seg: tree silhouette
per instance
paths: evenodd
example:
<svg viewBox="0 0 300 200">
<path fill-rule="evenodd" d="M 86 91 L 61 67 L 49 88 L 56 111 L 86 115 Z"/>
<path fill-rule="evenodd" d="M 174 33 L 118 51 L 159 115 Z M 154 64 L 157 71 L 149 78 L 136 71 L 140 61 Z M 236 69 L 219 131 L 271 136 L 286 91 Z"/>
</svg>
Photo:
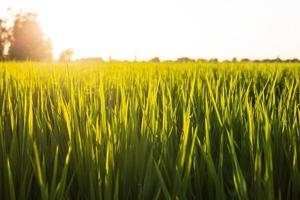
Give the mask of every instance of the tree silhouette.
<svg viewBox="0 0 300 200">
<path fill-rule="evenodd" d="M 177 59 L 176 62 L 182 63 L 191 62 L 195 62 L 195 60 L 191 58 L 185 57 L 181 57 Z"/>
<path fill-rule="evenodd" d="M 24 60 L 43 61 L 47 61 L 52 60 L 52 48 L 51 41 L 46 39 L 43 34 L 40 25 L 37 20 L 38 15 L 34 13 L 27 13 L 21 14 L 16 15 L 12 29 L 12 38 L 11 45 L 9 51 L 9 55 L 11 59 L 16 60 Z"/>
<path fill-rule="evenodd" d="M 3 60 L 5 58 L 6 54 L 6 52 L 5 51 L 8 46 L 9 42 L 11 38 L 10 35 L 11 37 L 10 33 L 10 29 L 5 26 L 5 21 L 0 19 L 0 60 Z"/>
<path fill-rule="evenodd" d="M 211 60 L 210 58 L 208 62 L 214 63 L 218 63 L 220 61 L 216 58 L 211 58 Z"/>
<path fill-rule="evenodd" d="M 159 57 L 155 57 L 151 59 L 150 58 L 149 62 L 159 63 L 160 62 L 160 58 Z"/>
<path fill-rule="evenodd" d="M 241 58 L 241 62 L 250 62 L 251 60 L 247 58 L 243 58 L 242 60 Z"/>
<path fill-rule="evenodd" d="M 69 48 L 70 49 L 67 49 L 61 52 L 59 60 L 62 61 L 70 61 L 72 56 L 74 53 L 73 49 Z"/>
</svg>

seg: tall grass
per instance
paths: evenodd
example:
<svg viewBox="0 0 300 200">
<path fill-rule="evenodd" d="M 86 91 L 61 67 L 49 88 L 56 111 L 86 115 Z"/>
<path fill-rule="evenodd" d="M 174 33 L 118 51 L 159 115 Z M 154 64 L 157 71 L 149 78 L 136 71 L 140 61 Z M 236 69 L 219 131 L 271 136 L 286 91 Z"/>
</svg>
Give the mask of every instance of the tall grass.
<svg viewBox="0 0 300 200">
<path fill-rule="evenodd" d="M 227 64 L 191 63 L 180 64 L 170 63 L 155 64 L 147 63 L 98 63 L 62 64 L 16 63 L 0 63 L 0 199 L 300 199 L 300 89 L 300 64 L 265 64 L 243 63 Z"/>
</svg>

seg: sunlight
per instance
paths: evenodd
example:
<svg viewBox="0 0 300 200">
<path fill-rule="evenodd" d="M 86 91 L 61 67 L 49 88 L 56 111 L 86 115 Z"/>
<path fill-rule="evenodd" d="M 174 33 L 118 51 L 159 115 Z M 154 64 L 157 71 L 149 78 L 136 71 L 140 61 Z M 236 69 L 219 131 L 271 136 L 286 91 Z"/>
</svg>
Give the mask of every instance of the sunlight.
<svg viewBox="0 0 300 200">
<path fill-rule="evenodd" d="M 76 2 L 64 1 L 58 4 L 48 2 L 40 6 L 39 10 L 41 23 L 44 31 L 52 40 L 54 48 L 54 54 L 56 58 L 61 51 L 67 48 L 73 48 L 75 51 L 75 57 L 94 56 L 100 56 L 106 59 L 109 57 L 132 60 L 136 58 L 141 59 L 148 59 L 158 55 L 162 58 L 166 59 L 170 59 L 185 55 L 196 57 L 201 53 L 210 52 L 209 48 L 205 48 L 205 52 L 198 49 L 197 44 L 201 43 L 201 46 L 207 46 L 205 40 L 199 42 L 200 31 L 195 25 L 195 20 L 192 15 L 187 14 L 183 8 L 169 0 L 160 3 L 158 7 L 155 3 L 132 0 L 126 2 L 115 0 L 113 1 L 88 1 L 88 3 L 81 1 Z M 168 13 L 166 16 L 166 8 L 168 8 Z"/>
<path fill-rule="evenodd" d="M 156 8 L 155 4 L 147 3 L 140 3 L 134 0 L 130 2 L 116 1 L 104 1 L 100 2 L 94 1 L 87 3 L 80 1 L 76 2 L 64 1 L 57 4 L 49 1 L 39 6 L 40 19 L 44 32 L 51 37 L 54 48 L 54 56 L 58 57 L 59 53 L 66 48 L 73 48 L 75 51 L 75 57 L 94 56 L 100 56 L 106 59 L 109 57 L 132 60 L 136 57 L 143 59 L 159 55 L 166 58 L 170 58 L 178 55 L 185 54 L 191 44 L 195 44 L 196 40 L 189 41 L 188 36 L 185 44 L 182 45 L 181 49 L 174 50 L 175 43 L 181 42 L 178 39 L 178 34 L 184 35 L 186 30 L 176 28 L 180 24 L 184 24 L 184 26 L 192 26 L 190 21 L 184 21 L 180 18 L 182 11 L 177 7 L 167 3 L 161 8 Z M 163 8 L 169 6 L 169 16 L 163 16 L 165 11 Z M 174 18 L 178 14 L 178 19 Z"/>
<path fill-rule="evenodd" d="M 54 50 L 54 57 L 58 58 L 60 52 L 68 48 L 74 48 L 74 58 L 85 57 L 95 57 L 100 56 L 106 59 L 110 57 L 115 58 L 132 60 L 136 58 L 142 60 L 157 56 L 163 59 L 174 59 L 180 56 L 187 56 L 197 58 L 209 58 L 230 59 L 234 57 L 241 58 L 248 57 L 253 59 L 266 57 L 275 58 L 279 56 L 283 58 L 291 58 L 299 56 L 300 41 L 298 37 L 300 32 L 300 27 L 295 25 L 300 16 L 298 11 L 299 3 L 291 0 L 289 4 L 284 4 L 280 1 L 275 3 L 269 0 L 262 2 L 256 0 L 251 3 L 244 4 L 239 1 L 233 0 L 224 2 L 219 0 L 210 1 L 182 0 L 147 1 L 143 0 L 104 0 L 100 1 L 92 0 L 80 0 L 76 1 L 70 0 L 29 0 L 25 1 L 13 0 L 3 0 L 6 7 L 12 7 L 16 10 L 31 10 L 39 13 L 41 25 L 45 34 L 51 38 Z M 285 13 L 280 16 L 276 13 Z"/>
<path fill-rule="evenodd" d="M 67 48 L 76 48 L 76 56 L 84 56 L 79 54 L 82 51 L 86 51 L 85 47 L 90 45 L 90 48 L 97 47 L 90 44 L 92 38 L 87 36 L 88 31 L 84 28 L 84 24 L 90 22 L 86 13 L 80 14 L 82 7 L 78 4 L 73 4 L 71 6 L 66 2 L 61 2 L 59 7 L 55 4 L 48 3 L 47 5 L 40 7 L 40 22 L 45 34 L 51 38 L 54 48 L 54 56 L 57 58 L 61 51 Z M 90 49 L 90 51 L 94 51 L 96 49 Z M 64 9 L 69 7 L 73 9 Z M 85 44 L 90 43 L 87 45 Z"/>
</svg>

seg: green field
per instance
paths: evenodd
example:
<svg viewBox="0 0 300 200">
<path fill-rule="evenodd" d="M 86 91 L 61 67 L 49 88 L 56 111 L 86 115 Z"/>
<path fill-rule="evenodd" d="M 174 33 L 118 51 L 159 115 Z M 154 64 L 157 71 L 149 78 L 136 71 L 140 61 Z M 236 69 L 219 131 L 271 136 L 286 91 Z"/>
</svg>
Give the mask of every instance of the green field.
<svg viewBox="0 0 300 200">
<path fill-rule="evenodd" d="M 281 63 L 129 63 L 113 62 L 103 63 L 91 62 L 64 64 L 19 63 L 0 63 L 0 199 L 168 199 L 300 199 L 300 63 Z"/>
</svg>

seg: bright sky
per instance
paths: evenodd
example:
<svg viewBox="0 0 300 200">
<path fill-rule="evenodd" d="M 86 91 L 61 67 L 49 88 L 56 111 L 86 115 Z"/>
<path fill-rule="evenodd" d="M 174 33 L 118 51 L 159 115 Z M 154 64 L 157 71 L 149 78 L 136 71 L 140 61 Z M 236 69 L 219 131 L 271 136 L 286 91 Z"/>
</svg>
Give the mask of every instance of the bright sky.
<svg viewBox="0 0 300 200">
<path fill-rule="evenodd" d="M 173 59 L 184 56 L 199 58 L 211 58 L 216 57 L 220 59 L 243 58 L 275 58 L 279 56 L 283 58 L 300 58 L 300 0 L 295 0 L 0 0 L 0 16 L 7 14 L 6 9 L 9 7 L 16 11 L 35 11 L 40 13 L 40 20 L 45 34 L 52 39 L 56 59 L 61 51 L 67 48 L 74 48 L 76 58 L 87 56 L 99 56 L 107 59 L 110 55 L 112 58 L 133 60 L 135 57 L 140 60 L 158 56 L 164 59 Z"/>
</svg>

